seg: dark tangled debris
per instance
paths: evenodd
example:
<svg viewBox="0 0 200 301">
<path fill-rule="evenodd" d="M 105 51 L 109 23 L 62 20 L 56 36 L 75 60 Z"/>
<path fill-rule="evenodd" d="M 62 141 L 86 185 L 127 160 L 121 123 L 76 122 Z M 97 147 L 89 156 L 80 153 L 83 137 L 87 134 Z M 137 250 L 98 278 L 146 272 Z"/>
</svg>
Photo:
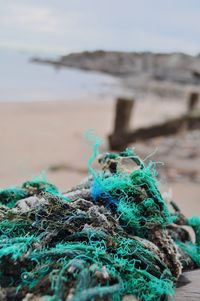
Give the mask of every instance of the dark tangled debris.
<svg viewBox="0 0 200 301">
<path fill-rule="evenodd" d="M 130 294 L 134 295 L 142 301 L 161 300 L 167 300 L 169 295 L 173 295 L 179 276 L 185 271 L 200 267 L 200 220 L 197 216 L 188 219 L 183 216 L 175 203 L 171 203 L 172 213 L 168 208 L 157 187 L 153 164 L 146 165 L 133 151 L 128 149 L 120 154 L 107 153 L 99 159 L 103 171 L 95 171 L 90 167 L 91 175 L 78 186 L 63 194 L 59 193 L 55 186 L 39 179 L 25 183 L 19 188 L 13 188 L 0 190 L 0 300 L 5 301 L 51 301 L 122 300 L 123 296 Z M 184 225 L 192 227 L 196 235 L 196 242 L 193 243 Z M 127 169 L 127 161 L 132 164 L 132 169 Z"/>
</svg>

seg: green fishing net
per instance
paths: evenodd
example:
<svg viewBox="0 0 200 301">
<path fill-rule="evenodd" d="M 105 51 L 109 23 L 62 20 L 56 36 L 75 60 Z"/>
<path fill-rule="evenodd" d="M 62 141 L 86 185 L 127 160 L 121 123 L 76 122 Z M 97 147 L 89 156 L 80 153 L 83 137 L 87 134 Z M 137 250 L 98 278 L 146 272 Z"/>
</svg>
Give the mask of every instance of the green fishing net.
<svg viewBox="0 0 200 301">
<path fill-rule="evenodd" d="M 173 295 L 177 281 L 182 272 L 188 270 L 200 267 L 200 220 L 197 216 L 186 220 L 176 205 L 172 202 L 171 211 L 159 192 L 154 163 L 145 164 L 132 150 L 128 149 L 119 154 L 107 153 L 98 158 L 102 168 L 98 170 L 92 169 L 92 162 L 98 154 L 99 142 L 94 145 L 94 152 L 89 161 L 89 170 L 90 176 L 80 184 L 63 194 L 53 185 L 41 178 L 26 182 L 20 187 L 13 187 L 0 190 L 0 300 L 5 301 L 19 300 L 30 301 L 64 301 L 107 300 L 120 301 L 126 295 L 133 295 L 141 301 L 166 300 Z M 193 228 L 196 235 L 196 243 L 192 242 L 189 233 L 184 229 L 183 224 Z"/>
</svg>

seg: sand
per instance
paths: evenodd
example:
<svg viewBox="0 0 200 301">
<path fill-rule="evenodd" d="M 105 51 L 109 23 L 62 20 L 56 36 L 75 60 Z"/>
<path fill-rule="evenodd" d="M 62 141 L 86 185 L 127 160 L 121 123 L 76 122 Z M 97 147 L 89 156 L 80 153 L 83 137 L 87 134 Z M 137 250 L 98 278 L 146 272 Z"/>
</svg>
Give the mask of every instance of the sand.
<svg viewBox="0 0 200 301">
<path fill-rule="evenodd" d="M 91 154 L 91 144 L 83 138 L 83 133 L 89 129 L 93 129 L 97 135 L 101 137 L 105 142 L 102 146 L 102 151 L 108 150 L 107 140 L 107 136 L 112 130 L 114 114 L 114 101 L 111 99 L 101 99 L 97 98 L 90 100 L 79 100 L 62 102 L 58 101 L 52 102 L 10 103 L 0 103 L 0 139 L 1 143 L 0 156 L 0 186 L 1 188 L 15 184 L 19 184 L 35 175 L 45 172 L 49 180 L 56 184 L 60 189 L 65 190 L 73 185 L 77 183 L 87 175 L 87 161 Z M 147 101 L 137 103 L 135 111 L 133 115 L 132 126 L 136 127 L 167 119 L 172 116 L 181 114 L 185 109 L 185 104 L 178 102 L 164 102 L 156 100 L 153 102 Z M 168 182 L 161 186 L 162 191 L 170 191 L 170 194 L 188 216 L 194 213 L 200 215 L 200 199 L 199 201 L 200 190 L 199 183 L 195 182 L 189 180 Z M 152 103 L 156 110 L 154 113 L 152 110 Z M 195 165 L 197 163 L 191 159 L 191 164 Z M 165 161 L 164 157 L 161 161 Z"/>
</svg>

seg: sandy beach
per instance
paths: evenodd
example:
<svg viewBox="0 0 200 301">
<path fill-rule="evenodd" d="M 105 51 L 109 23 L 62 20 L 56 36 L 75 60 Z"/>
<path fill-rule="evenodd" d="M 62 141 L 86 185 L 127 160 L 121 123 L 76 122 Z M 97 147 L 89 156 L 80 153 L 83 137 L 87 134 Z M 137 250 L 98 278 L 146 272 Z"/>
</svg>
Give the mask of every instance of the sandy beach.
<svg viewBox="0 0 200 301">
<path fill-rule="evenodd" d="M 200 258 L 200 65 L 199 29 L 200 1 L 154 1 L 154 5 L 147 1 L 94 1 L 90 0 L 46 1 L 29 0 L 25 1 L 2 1 L 0 13 L 0 169 L 0 301 L 80 301 L 101 300 L 126 301 L 199 300 Z"/>
<path fill-rule="evenodd" d="M 112 130 L 115 104 L 113 99 L 105 99 L 101 100 L 97 98 L 89 100 L 59 102 L 0 103 L 0 125 L 1 129 L 0 134 L 1 146 L 0 167 L 0 188 L 18 184 L 28 179 L 41 173 L 45 173 L 48 179 L 57 185 L 61 190 L 65 190 L 83 179 L 87 174 L 87 163 L 92 151 L 92 145 L 83 136 L 84 132 L 91 128 L 104 142 L 100 150 L 108 151 L 107 136 Z M 199 197 L 200 192 L 199 183 L 191 178 L 182 180 L 177 177 L 176 181 L 170 178 L 162 180 L 161 188 L 163 192 L 167 192 L 179 205 L 187 215 L 196 214 L 200 214 Z M 181 114 L 185 109 L 185 104 L 180 102 L 164 102 L 156 100 L 152 101 L 147 100 L 142 102 L 137 102 L 132 119 L 132 126 L 137 127 L 142 125 L 146 125 L 166 119 L 172 116 Z M 173 153 L 169 156 L 162 156 L 162 148 L 165 143 L 157 139 L 153 145 L 136 144 L 136 149 L 144 157 L 148 156 L 151 152 L 155 150 L 155 143 L 157 148 L 156 155 L 152 156 L 152 160 L 160 159 L 166 164 L 162 169 L 166 169 L 170 160 L 175 162 L 177 158 L 173 158 Z M 189 161 L 190 167 L 198 168 L 199 158 L 197 155 L 197 158 Z M 155 114 L 151 114 L 152 106 L 156 106 Z"/>
</svg>

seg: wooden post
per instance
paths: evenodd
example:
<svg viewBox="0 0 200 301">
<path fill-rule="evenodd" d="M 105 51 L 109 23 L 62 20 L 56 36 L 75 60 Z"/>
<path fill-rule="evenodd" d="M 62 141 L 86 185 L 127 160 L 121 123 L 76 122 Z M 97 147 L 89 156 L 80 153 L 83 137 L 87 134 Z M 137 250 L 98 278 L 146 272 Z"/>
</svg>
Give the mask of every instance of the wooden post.
<svg viewBox="0 0 200 301">
<path fill-rule="evenodd" d="M 130 129 L 130 124 L 131 116 L 134 105 L 134 99 L 120 98 L 118 98 L 116 102 L 115 116 L 114 125 L 114 131 L 109 137 L 110 148 L 113 150 L 122 150 L 125 146 L 119 141 L 123 140 L 123 135 L 129 131 Z"/>
<path fill-rule="evenodd" d="M 134 103 L 134 99 L 118 98 L 116 104 L 115 120 L 114 125 L 114 134 L 123 133 L 128 131 L 129 130 L 131 115 Z"/>
<path fill-rule="evenodd" d="M 197 108 L 198 103 L 199 99 L 199 93 L 193 91 L 190 95 L 188 102 L 188 110 L 187 114 L 181 116 L 167 121 L 163 123 L 153 125 L 148 127 L 136 129 L 135 131 L 129 129 L 131 115 L 134 105 L 134 100 L 127 99 L 121 98 L 117 99 L 115 120 L 114 127 L 114 132 L 108 137 L 111 150 L 121 151 L 125 149 L 129 143 L 133 143 L 139 140 L 144 140 L 153 138 L 163 136 L 173 135 L 178 133 L 184 129 L 189 130 L 200 129 L 200 112 Z"/>
<path fill-rule="evenodd" d="M 111 149 L 118 150 L 123 150 L 127 145 L 131 143 L 135 143 L 137 141 L 142 141 L 153 138 L 164 136 L 173 135 L 179 133 L 182 128 L 184 127 L 188 130 L 200 129 L 200 111 L 196 110 L 196 111 L 193 110 L 189 115 L 189 113 L 180 117 L 172 119 L 163 123 L 157 124 L 147 127 L 137 129 L 133 131 L 131 130 L 125 132 L 120 135 L 114 135 L 114 134 L 109 137 L 110 141 L 110 146 L 114 148 Z"/>
<path fill-rule="evenodd" d="M 190 93 L 188 101 L 188 112 L 190 112 L 196 109 L 197 106 L 199 101 L 199 93 L 195 92 L 191 92 L 193 93 Z"/>
</svg>

